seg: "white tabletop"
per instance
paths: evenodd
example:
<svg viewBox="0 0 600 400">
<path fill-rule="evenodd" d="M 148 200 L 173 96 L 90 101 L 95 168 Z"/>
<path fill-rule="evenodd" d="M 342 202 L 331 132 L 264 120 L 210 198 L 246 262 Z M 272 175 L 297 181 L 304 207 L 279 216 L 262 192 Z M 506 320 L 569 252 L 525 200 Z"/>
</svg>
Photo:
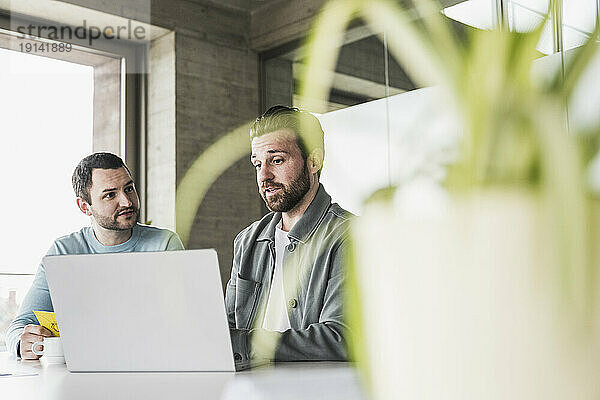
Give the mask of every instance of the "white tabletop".
<svg viewBox="0 0 600 400">
<path fill-rule="evenodd" d="M 192 399 L 221 400 L 254 399 L 305 399 L 330 399 L 363 400 L 356 372 L 351 364 L 330 362 L 292 363 L 275 364 L 237 373 L 204 373 L 198 372 L 172 373 L 70 373 L 64 364 L 50 365 L 36 361 L 17 361 L 6 353 L 0 353 L 0 374 L 12 373 L 12 376 L 0 377 L 0 398 L 5 399 L 34 400 L 107 399 L 111 400 L 130 399 L 166 399 L 176 395 L 178 400 Z M 28 376 L 18 374 L 34 374 Z"/>
</svg>

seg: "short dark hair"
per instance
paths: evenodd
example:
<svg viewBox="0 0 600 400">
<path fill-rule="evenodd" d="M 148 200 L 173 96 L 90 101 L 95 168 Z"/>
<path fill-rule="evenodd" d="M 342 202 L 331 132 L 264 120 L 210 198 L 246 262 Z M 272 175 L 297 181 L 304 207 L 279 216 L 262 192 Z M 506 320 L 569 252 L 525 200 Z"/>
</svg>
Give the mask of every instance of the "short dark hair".
<svg viewBox="0 0 600 400">
<path fill-rule="evenodd" d="M 89 190 L 92 184 L 92 173 L 93 169 L 114 169 L 125 168 L 128 173 L 131 174 L 128 168 L 120 157 L 114 154 L 106 152 L 96 152 L 86 157 L 79 162 L 74 171 L 72 177 L 72 185 L 76 196 L 81 198 L 90 205 L 91 203 L 91 199 L 89 194 Z"/>
<path fill-rule="evenodd" d="M 252 139 L 279 130 L 291 130 L 295 136 L 305 162 L 310 153 L 316 149 L 320 149 L 324 153 L 324 132 L 318 119 L 310 113 L 297 108 L 280 105 L 276 105 L 271 107 L 263 114 L 255 120 L 250 129 L 250 138 Z"/>
</svg>

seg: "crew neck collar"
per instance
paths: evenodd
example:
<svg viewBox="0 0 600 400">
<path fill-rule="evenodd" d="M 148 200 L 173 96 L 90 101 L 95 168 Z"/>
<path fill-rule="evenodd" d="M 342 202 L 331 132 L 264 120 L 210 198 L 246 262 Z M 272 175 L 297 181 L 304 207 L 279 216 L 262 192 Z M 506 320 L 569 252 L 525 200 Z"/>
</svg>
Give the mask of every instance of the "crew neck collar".
<svg viewBox="0 0 600 400">
<path fill-rule="evenodd" d="M 122 243 L 117 245 L 109 246 L 104 245 L 97 239 L 92 227 L 91 226 L 87 227 L 86 234 L 86 238 L 91 247 L 99 253 L 112 252 L 122 252 L 131 250 L 137 243 L 139 239 L 140 235 L 140 230 L 139 225 L 137 222 L 132 229 L 132 233 L 130 238 L 126 241 Z"/>
</svg>

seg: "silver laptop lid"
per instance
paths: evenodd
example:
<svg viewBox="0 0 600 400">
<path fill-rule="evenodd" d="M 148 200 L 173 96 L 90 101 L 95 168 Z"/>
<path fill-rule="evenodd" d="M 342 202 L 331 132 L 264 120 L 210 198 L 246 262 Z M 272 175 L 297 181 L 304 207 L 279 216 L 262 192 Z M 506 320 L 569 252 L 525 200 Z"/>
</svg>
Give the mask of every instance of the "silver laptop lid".
<svg viewBox="0 0 600 400">
<path fill-rule="evenodd" d="M 61 335 L 67 368 L 71 371 L 235 371 L 216 251 L 210 249 L 185 251 L 54 256 L 44 257 L 46 275 Z"/>
</svg>

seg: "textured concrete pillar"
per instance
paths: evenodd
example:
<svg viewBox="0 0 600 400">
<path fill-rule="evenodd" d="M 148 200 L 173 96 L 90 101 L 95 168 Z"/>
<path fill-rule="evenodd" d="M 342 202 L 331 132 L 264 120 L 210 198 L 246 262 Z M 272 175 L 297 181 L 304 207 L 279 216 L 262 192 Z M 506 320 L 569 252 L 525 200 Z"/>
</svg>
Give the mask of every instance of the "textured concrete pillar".
<svg viewBox="0 0 600 400">
<path fill-rule="evenodd" d="M 111 59 L 100 65 L 94 66 L 94 96 L 93 105 L 94 109 L 93 118 L 93 151 L 106 151 L 121 155 L 121 80 L 120 59 Z"/>
<path fill-rule="evenodd" d="M 175 64 L 176 60 L 175 47 L 175 34 L 172 32 L 152 41 L 150 46 L 149 63 L 149 69 L 147 79 L 147 95 L 148 101 L 147 112 L 146 155 L 146 218 L 152 221 L 153 225 L 175 229 L 176 144 L 176 103 Z"/>
</svg>

